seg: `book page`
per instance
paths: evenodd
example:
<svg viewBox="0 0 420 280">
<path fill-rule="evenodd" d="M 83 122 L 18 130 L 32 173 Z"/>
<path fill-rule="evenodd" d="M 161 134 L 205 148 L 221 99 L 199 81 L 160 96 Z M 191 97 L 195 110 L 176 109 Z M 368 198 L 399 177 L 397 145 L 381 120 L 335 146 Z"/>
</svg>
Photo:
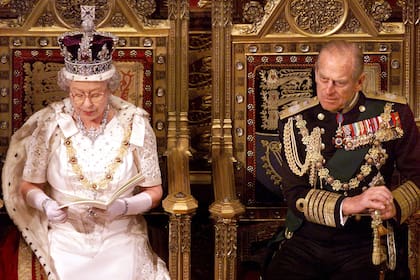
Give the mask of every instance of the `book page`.
<svg viewBox="0 0 420 280">
<path fill-rule="evenodd" d="M 77 205 L 82 204 L 91 207 L 93 207 L 101 209 L 106 210 L 109 205 L 111 204 L 128 190 L 138 185 L 145 180 L 141 173 L 139 173 L 134 176 L 128 180 L 115 191 L 112 195 L 108 201 L 83 199 L 77 200 L 61 205 L 60 205 L 59 209 L 65 208 L 70 206 L 73 205 Z"/>
</svg>

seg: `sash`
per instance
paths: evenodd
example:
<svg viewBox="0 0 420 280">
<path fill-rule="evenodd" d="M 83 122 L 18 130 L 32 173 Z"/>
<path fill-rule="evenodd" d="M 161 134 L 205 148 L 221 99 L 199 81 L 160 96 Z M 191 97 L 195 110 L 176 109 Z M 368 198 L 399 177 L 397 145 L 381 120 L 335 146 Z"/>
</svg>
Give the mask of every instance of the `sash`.
<svg viewBox="0 0 420 280">
<path fill-rule="evenodd" d="M 335 178 L 341 181 L 348 181 L 357 171 L 360 166 L 364 160 L 364 157 L 368 151 L 370 147 L 368 145 L 367 147 L 363 147 L 353 150 L 338 149 L 326 164 L 326 166 L 329 170 L 331 175 Z M 383 113 L 384 103 L 376 100 L 370 100 L 366 99 L 364 106 L 367 107 L 365 111 L 359 114 L 357 121 L 361 121 L 367 119 L 375 117 Z"/>
</svg>

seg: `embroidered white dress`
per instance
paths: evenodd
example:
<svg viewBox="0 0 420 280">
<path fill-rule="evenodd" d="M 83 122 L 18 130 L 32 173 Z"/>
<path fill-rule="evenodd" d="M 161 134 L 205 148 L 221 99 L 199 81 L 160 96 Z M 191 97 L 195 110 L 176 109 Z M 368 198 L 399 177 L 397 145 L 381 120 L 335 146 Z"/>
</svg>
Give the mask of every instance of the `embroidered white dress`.
<svg viewBox="0 0 420 280">
<path fill-rule="evenodd" d="M 71 117 L 71 106 L 68 99 L 52 105 L 51 114 L 41 122 L 37 121 L 37 126 L 26 143 L 27 157 L 23 171 L 23 179 L 36 183 L 49 183 L 49 195 L 61 205 L 81 198 L 107 200 L 120 185 L 140 171 L 145 178 L 142 187 L 154 186 L 161 183 L 160 171 L 157 157 L 155 136 L 147 118 L 147 112 L 112 96 L 111 103 L 118 113 L 106 126 L 104 132 L 93 142 L 79 131 Z M 39 216 L 41 228 L 33 224 L 35 220 L 30 221 L 15 214 L 18 226 L 36 254 L 44 262 L 49 279 L 65 280 L 70 279 L 86 280 L 99 279 L 136 279 L 169 279 L 165 263 L 153 252 L 149 245 L 146 222 L 142 216 L 125 216 L 110 222 L 88 214 L 88 207 L 84 205 L 73 205 L 68 208 L 68 219 L 65 223 L 49 225 L 47 242 L 36 242 L 36 232 L 45 233 L 46 219 Z M 132 196 L 132 190 L 123 195 Z M 34 212 L 30 215 L 40 215 Z"/>
</svg>

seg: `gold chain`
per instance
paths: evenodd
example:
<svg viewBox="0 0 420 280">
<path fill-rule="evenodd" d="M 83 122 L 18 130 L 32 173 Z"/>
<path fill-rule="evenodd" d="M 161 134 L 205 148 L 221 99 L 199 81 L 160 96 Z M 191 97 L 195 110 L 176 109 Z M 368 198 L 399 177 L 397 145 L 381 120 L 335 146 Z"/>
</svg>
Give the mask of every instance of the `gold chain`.
<svg viewBox="0 0 420 280">
<path fill-rule="evenodd" d="M 294 174 L 301 176 L 306 173 L 310 168 L 310 184 L 314 187 L 316 180 L 316 176 L 315 172 L 316 164 L 318 161 L 323 159 L 321 152 L 322 143 L 321 140 L 321 135 L 323 132 L 319 127 L 315 127 L 309 135 L 308 129 L 306 127 L 306 122 L 301 115 L 298 115 L 293 118 L 290 118 L 284 128 L 284 133 L 283 138 L 284 142 L 285 156 L 290 168 Z M 293 119 L 296 119 L 296 126 L 299 130 L 299 132 L 302 136 L 302 141 L 305 146 L 307 152 L 304 163 L 301 163 L 299 158 L 295 135 L 293 127 Z"/>
<path fill-rule="evenodd" d="M 109 183 L 113 178 L 113 176 L 116 170 L 121 164 L 124 161 L 122 160 L 126 154 L 129 146 L 129 139 L 131 135 L 131 125 L 125 130 L 123 139 L 117 155 L 113 161 L 108 165 L 107 171 L 104 178 L 96 182 L 90 182 L 83 173 L 81 166 L 79 165 L 75 150 L 73 146 L 70 138 L 66 138 L 64 141 L 65 148 L 66 146 L 67 155 L 73 171 L 77 176 L 79 180 L 82 184 L 84 188 L 96 191 L 101 190 L 107 189 Z"/>
<path fill-rule="evenodd" d="M 321 189 L 323 180 L 332 186 L 333 190 L 338 191 L 342 190 L 345 191 L 359 187 L 361 181 L 372 172 L 372 165 L 379 169 L 385 163 L 388 156 L 385 149 L 382 148 L 381 141 L 377 140 L 373 140 L 373 145 L 365 156 L 365 163 L 360 168 L 360 172 L 353 178 L 346 182 L 342 182 L 331 175 L 329 169 L 324 166 L 325 160 L 321 153 L 322 145 L 321 135 L 324 131 L 318 127 L 315 127 L 310 134 L 306 126 L 306 122 L 301 115 L 289 118 L 284 128 L 284 133 L 283 137 L 284 143 L 285 156 L 291 170 L 296 175 L 301 176 L 309 171 L 309 184 L 314 187 L 316 183 L 316 174 L 321 179 Z M 293 127 L 293 120 L 296 120 L 296 125 L 302 137 L 302 143 L 305 145 L 306 155 L 304 163 L 300 161 L 297 148 L 295 135 Z M 380 116 L 387 121 L 383 122 L 387 124 L 390 117 L 391 109 L 388 103 L 385 107 L 384 113 Z M 390 141 L 389 137 L 379 137 L 386 138 Z"/>
<path fill-rule="evenodd" d="M 321 189 L 322 187 L 322 179 L 332 186 L 333 190 L 338 191 L 342 190 L 347 191 L 359 187 L 361 181 L 372 172 L 372 166 L 376 166 L 377 170 L 385 163 L 388 156 L 385 149 L 383 149 L 380 141 L 375 140 L 372 147 L 368 151 L 368 152 L 365 156 L 365 164 L 361 165 L 359 173 L 355 177 L 351 178 L 348 182 L 342 182 L 336 179 L 328 173 L 331 173 L 327 168 L 323 166 L 318 169 L 318 175 L 321 180 Z"/>
</svg>

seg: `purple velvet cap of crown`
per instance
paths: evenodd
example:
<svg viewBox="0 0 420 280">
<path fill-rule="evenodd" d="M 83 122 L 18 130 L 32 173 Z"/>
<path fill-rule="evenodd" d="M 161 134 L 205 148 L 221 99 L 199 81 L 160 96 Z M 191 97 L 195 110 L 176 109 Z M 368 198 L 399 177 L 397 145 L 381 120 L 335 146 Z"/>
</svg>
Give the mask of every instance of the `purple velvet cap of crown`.
<svg viewBox="0 0 420 280">
<path fill-rule="evenodd" d="M 90 43 L 90 48 L 92 55 L 91 57 L 86 55 L 79 58 L 79 61 L 103 61 L 111 58 L 112 53 L 114 44 L 114 38 L 93 33 L 92 40 Z M 74 61 L 78 58 L 78 52 L 81 50 L 80 47 L 81 40 L 84 34 L 81 33 L 77 34 L 69 35 L 59 38 L 60 45 L 65 46 L 67 50 L 71 55 L 71 57 L 67 56 L 65 57 L 67 60 Z M 102 57 L 98 57 L 98 56 L 105 46 L 108 52 L 108 53 Z"/>
<path fill-rule="evenodd" d="M 115 68 L 112 64 L 112 54 L 116 43 L 118 39 L 113 34 L 93 31 L 94 32 L 69 32 L 62 35 L 58 38 L 58 43 L 61 49 L 61 53 L 65 59 L 65 69 L 64 73 L 67 78 L 73 80 L 86 80 L 90 81 L 101 80 L 105 80 L 111 77 L 115 73 Z"/>
</svg>

